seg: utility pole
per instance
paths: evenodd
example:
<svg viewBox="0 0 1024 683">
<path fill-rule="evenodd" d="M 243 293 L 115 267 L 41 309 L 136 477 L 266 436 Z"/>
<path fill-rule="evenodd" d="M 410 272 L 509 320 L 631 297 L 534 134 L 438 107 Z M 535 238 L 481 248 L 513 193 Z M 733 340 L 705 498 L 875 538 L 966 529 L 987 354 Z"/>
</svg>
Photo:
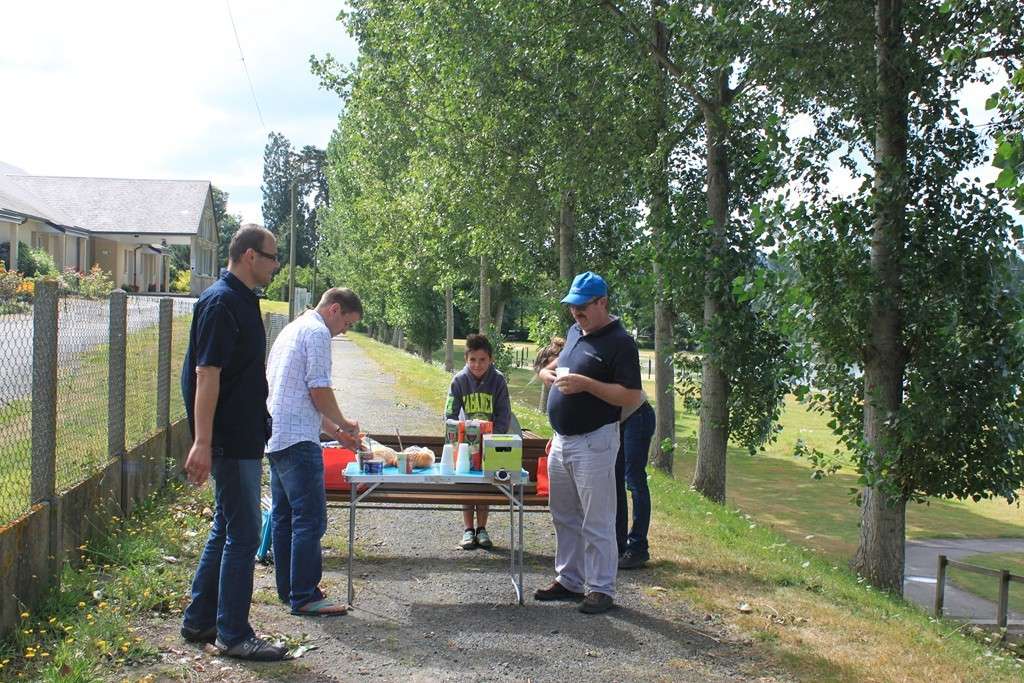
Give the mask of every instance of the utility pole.
<svg viewBox="0 0 1024 683">
<path fill-rule="evenodd" d="M 291 202 L 290 217 L 289 260 L 288 305 L 289 303 L 289 321 L 294 320 L 296 314 L 295 307 L 295 279 L 296 269 L 295 262 L 296 258 L 295 233 L 295 185 L 296 179 L 293 178 L 290 185 L 290 198 Z"/>
</svg>

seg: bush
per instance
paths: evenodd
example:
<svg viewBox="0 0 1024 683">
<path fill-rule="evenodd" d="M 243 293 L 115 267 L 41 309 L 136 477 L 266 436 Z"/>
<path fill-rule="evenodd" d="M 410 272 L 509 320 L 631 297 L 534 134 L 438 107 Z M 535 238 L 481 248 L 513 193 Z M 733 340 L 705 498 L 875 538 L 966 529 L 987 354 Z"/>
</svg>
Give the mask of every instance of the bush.
<svg viewBox="0 0 1024 683">
<path fill-rule="evenodd" d="M 58 277 L 58 282 L 60 290 L 62 294 L 71 293 L 78 293 L 80 289 L 81 280 L 84 274 L 71 267 L 67 267 Z"/>
<path fill-rule="evenodd" d="M 111 274 L 102 270 L 103 269 L 96 263 L 87 274 L 80 274 L 79 292 L 82 296 L 92 299 L 101 299 L 107 297 L 113 289 L 113 282 Z"/>
<path fill-rule="evenodd" d="M 191 271 L 187 269 L 182 269 L 177 272 L 172 279 L 170 286 L 170 291 L 172 292 L 187 293 L 191 291 L 190 281 L 191 279 Z"/>
<path fill-rule="evenodd" d="M 55 276 L 59 275 L 53 258 L 49 253 L 42 249 L 30 248 L 22 242 L 19 246 L 18 261 L 18 270 L 26 277 Z"/>
<path fill-rule="evenodd" d="M 22 276 L 16 271 L 9 271 L 0 263 L 0 303 L 10 303 L 14 301 L 23 280 Z"/>
</svg>

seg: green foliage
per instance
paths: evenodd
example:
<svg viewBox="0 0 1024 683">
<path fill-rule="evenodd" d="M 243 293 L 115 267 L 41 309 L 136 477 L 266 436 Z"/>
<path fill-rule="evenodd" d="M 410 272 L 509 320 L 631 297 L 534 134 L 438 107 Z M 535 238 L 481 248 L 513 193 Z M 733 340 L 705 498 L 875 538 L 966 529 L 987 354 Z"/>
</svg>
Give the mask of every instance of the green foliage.
<svg viewBox="0 0 1024 683">
<path fill-rule="evenodd" d="M 186 293 L 191 291 L 191 271 L 188 269 L 183 269 L 178 271 L 174 276 L 170 284 L 170 291 L 173 292 Z"/>
<path fill-rule="evenodd" d="M 264 168 L 262 189 L 263 199 L 262 211 L 265 226 L 277 236 L 279 252 L 286 255 L 290 252 L 290 236 L 292 201 L 291 196 L 293 183 L 295 192 L 294 213 L 296 240 L 296 263 L 300 266 L 307 266 L 315 260 L 322 241 L 318 228 L 318 212 L 329 205 L 329 194 L 324 167 L 326 158 L 325 151 L 312 146 L 306 146 L 296 152 L 289 141 L 282 133 L 270 132 L 264 154 Z"/>
<path fill-rule="evenodd" d="M 57 276 L 58 272 L 53 258 L 45 249 L 28 247 L 25 243 L 20 243 L 18 254 L 18 270 L 26 277 L 31 278 L 45 276 Z"/>
<path fill-rule="evenodd" d="M 238 214 L 229 214 L 226 208 L 230 194 L 212 185 L 213 211 L 218 233 L 218 263 L 221 268 L 227 268 L 228 250 L 231 239 L 240 226 L 241 218 Z M 176 274 L 172 272 L 172 280 Z"/>
</svg>

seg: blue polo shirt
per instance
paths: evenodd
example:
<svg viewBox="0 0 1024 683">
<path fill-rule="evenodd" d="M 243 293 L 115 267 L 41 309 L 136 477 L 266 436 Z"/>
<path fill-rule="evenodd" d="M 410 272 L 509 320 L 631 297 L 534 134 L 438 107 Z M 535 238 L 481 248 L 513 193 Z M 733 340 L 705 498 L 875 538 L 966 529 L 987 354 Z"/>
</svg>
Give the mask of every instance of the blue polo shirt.
<svg viewBox="0 0 1024 683">
<path fill-rule="evenodd" d="M 626 331 L 619 320 L 615 319 L 600 329 L 583 336 L 579 324 L 574 324 L 567 333 L 565 345 L 558 358 L 558 366 L 568 367 L 571 373 L 584 375 L 605 383 L 619 384 L 629 389 L 642 389 L 642 382 L 637 347 L 634 340 Z M 587 391 L 565 396 L 552 384 L 547 405 L 550 423 L 557 433 L 565 436 L 578 435 L 594 431 L 607 424 L 618 422 L 622 408 L 605 402 Z"/>
<path fill-rule="evenodd" d="M 260 459 L 271 433 L 271 422 L 267 407 L 268 388 L 265 366 L 265 349 L 266 339 L 257 295 L 231 272 L 224 271 L 219 279 L 203 292 L 194 306 L 188 347 L 182 371 L 182 390 L 191 431 L 194 436 L 194 412 L 197 366 L 220 367 L 220 389 L 213 422 L 212 444 L 214 457 L 241 459 Z"/>
</svg>

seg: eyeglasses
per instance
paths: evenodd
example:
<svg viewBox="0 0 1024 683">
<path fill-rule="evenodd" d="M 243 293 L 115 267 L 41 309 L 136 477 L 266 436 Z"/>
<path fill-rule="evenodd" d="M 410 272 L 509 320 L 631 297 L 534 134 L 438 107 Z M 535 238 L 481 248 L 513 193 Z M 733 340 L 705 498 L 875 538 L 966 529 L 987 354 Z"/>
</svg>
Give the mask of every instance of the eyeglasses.
<svg viewBox="0 0 1024 683">
<path fill-rule="evenodd" d="M 252 248 L 256 253 L 266 258 L 275 262 L 278 262 L 278 254 L 272 254 L 265 252 L 260 249 L 256 248 Z"/>
<path fill-rule="evenodd" d="M 598 296 L 583 304 L 579 305 L 569 304 L 569 309 L 577 311 L 583 311 L 602 298 L 603 297 Z"/>
</svg>

